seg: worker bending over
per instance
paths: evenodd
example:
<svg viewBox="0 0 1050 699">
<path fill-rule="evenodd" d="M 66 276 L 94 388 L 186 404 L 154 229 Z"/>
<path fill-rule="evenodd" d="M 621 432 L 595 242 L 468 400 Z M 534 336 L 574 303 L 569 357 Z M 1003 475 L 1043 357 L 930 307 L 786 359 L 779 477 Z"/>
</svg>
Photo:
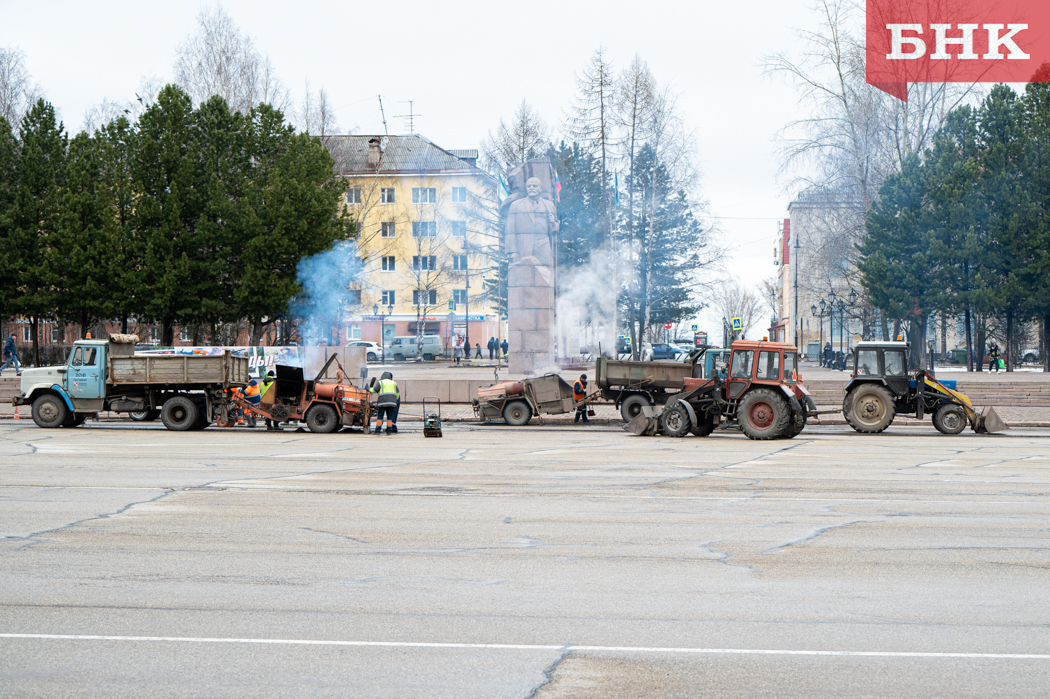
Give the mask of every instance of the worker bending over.
<svg viewBox="0 0 1050 699">
<path fill-rule="evenodd" d="M 573 398 L 577 405 L 574 423 L 580 422 L 581 418 L 584 423 L 589 422 L 587 411 L 588 409 L 587 404 L 581 402 L 587 398 L 587 374 L 582 374 L 579 379 L 574 382 L 573 389 Z"/>
<path fill-rule="evenodd" d="M 384 418 L 386 418 L 386 435 L 396 431 L 395 423 L 400 400 L 399 389 L 390 372 L 383 372 L 381 379 L 368 390 L 379 395 L 376 404 L 376 423 L 374 434 L 380 434 L 382 430 Z"/>
</svg>

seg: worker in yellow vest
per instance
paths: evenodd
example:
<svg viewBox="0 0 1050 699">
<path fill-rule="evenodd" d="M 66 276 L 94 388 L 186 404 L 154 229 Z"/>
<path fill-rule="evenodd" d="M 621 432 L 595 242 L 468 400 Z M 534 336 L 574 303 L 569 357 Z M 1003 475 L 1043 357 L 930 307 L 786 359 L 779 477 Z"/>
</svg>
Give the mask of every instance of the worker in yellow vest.
<svg viewBox="0 0 1050 699">
<path fill-rule="evenodd" d="M 397 430 L 395 423 L 397 415 L 397 411 L 400 400 L 399 389 L 390 372 L 383 372 L 380 381 L 371 386 L 369 390 L 373 393 L 378 394 L 376 405 L 376 422 L 374 434 L 381 434 L 385 416 L 386 426 L 385 433 L 389 435 Z"/>
</svg>

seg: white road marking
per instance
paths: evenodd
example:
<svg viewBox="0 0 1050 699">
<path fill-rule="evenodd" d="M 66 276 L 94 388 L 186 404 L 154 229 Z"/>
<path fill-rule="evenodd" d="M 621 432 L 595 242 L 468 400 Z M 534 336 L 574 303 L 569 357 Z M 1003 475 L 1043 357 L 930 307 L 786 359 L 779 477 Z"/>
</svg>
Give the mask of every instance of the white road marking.
<svg viewBox="0 0 1050 699">
<path fill-rule="evenodd" d="M 152 642 L 326 646 L 406 648 L 463 649 L 541 651 L 568 651 L 685 654 L 816 656 L 910 658 L 1050 660 L 1050 654 L 986 653 L 962 652 L 793 650 L 781 649 L 745 649 L 666 647 L 599 646 L 567 644 L 555 645 L 373 641 L 356 641 L 289 639 L 131 636 L 73 635 L 0 633 L 0 639 Z"/>
</svg>

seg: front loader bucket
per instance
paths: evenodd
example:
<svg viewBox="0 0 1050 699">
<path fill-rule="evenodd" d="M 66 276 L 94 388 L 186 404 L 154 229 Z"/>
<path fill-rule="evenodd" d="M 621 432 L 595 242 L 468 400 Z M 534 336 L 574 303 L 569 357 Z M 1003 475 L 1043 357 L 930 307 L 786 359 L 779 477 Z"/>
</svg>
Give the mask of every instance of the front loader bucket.
<svg viewBox="0 0 1050 699">
<path fill-rule="evenodd" d="M 659 416 L 663 411 L 663 406 L 642 406 L 639 414 L 624 426 L 625 430 L 638 436 L 652 436 L 656 435 L 659 428 Z"/>
<path fill-rule="evenodd" d="M 999 417 L 993 407 L 987 407 L 976 417 L 975 432 L 980 433 L 991 433 L 1000 432 L 1009 428 Z"/>
</svg>

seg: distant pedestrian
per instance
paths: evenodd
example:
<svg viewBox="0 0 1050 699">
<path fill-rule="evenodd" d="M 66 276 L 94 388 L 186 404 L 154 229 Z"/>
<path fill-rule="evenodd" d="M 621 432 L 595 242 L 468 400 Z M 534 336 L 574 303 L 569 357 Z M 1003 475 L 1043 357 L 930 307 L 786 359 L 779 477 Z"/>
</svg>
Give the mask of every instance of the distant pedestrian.
<svg viewBox="0 0 1050 699">
<path fill-rule="evenodd" d="M 498 346 L 497 340 L 493 337 L 491 337 L 487 344 L 487 348 L 489 352 L 489 360 L 495 359 L 495 352 Z"/>
<path fill-rule="evenodd" d="M 832 362 L 833 354 L 831 343 L 827 342 L 824 347 L 823 353 L 823 357 L 822 366 L 830 366 Z"/>
<path fill-rule="evenodd" d="M 503 357 L 506 358 L 508 354 L 508 347 L 509 347 L 508 343 L 506 339 L 504 339 L 500 346 L 502 350 L 503 354 Z"/>
<path fill-rule="evenodd" d="M 457 338 L 455 344 L 453 352 L 454 362 L 455 364 L 459 365 L 464 351 L 463 345 L 463 341 L 461 338 Z"/>
<path fill-rule="evenodd" d="M 587 412 L 588 408 L 584 401 L 587 395 L 587 375 L 583 373 L 573 386 L 573 397 L 576 404 L 576 414 L 574 420 L 574 424 L 581 420 L 585 423 L 589 422 Z"/>
<path fill-rule="evenodd" d="M 475 358 L 478 359 L 482 359 L 482 354 L 481 349 L 479 341 L 477 344 L 476 342 L 476 354 Z"/>
<path fill-rule="evenodd" d="M 4 345 L 3 352 L 3 363 L 0 367 L 0 374 L 9 364 L 13 364 L 17 375 L 21 375 L 21 369 L 17 354 L 17 349 L 15 343 L 15 336 L 13 332 L 7 339 Z"/>
<path fill-rule="evenodd" d="M 989 349 L 989 371 L 995 370 L 998 374 L 999 368 L 999 363 L 1001 352 L 996 342 L 992 342 Z"/>
</svg>

